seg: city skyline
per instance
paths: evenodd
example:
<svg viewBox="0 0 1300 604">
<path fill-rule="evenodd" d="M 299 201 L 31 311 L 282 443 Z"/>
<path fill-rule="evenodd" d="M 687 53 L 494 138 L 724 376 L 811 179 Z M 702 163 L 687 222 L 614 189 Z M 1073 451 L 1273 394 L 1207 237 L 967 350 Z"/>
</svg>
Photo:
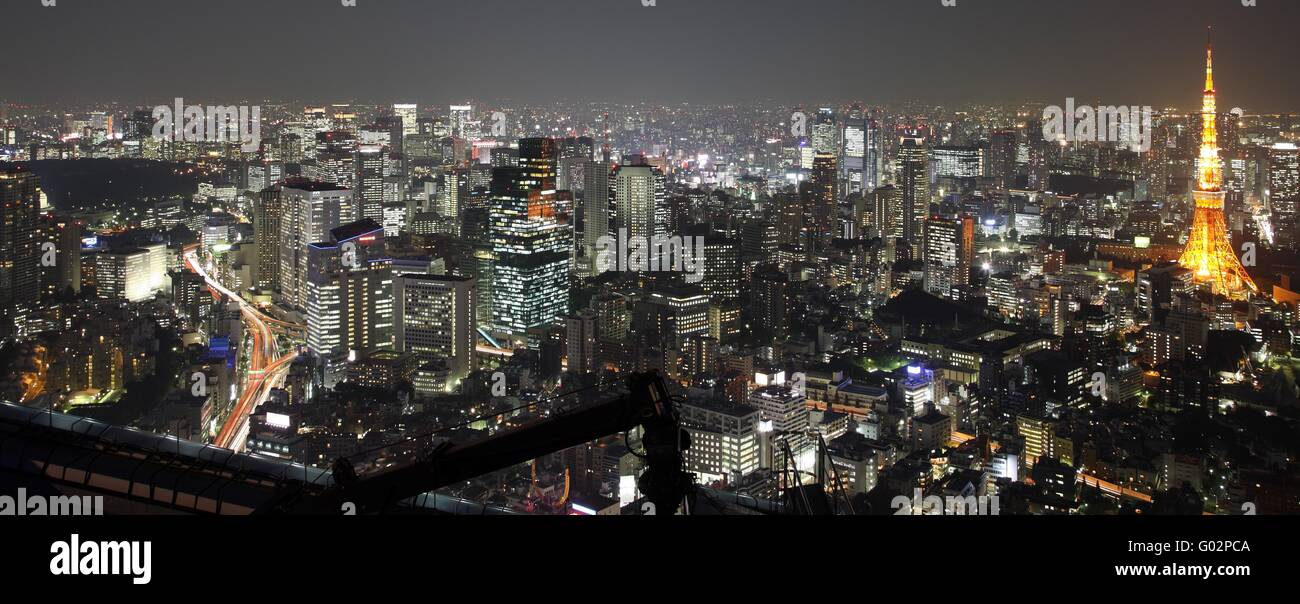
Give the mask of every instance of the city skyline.
<svg viewBox="0 0 1300 604">
<path fill-rule="evenodd" d="M 1287 526 L 1300 512 L 1300 0 L 0 0 L 0 447 L 0 573 L 14 594 L 150 585 L 187 599 L 256 597 L 265 583 L 300 599 L 316 588 L 386 594 L 508 587 L 620 599 L 650 583 L 679 597 L 700 590 L 665 568 L 751 587 L 785 583 L 805 593 L 843 566 L 863 593 L 969 577 L 994 594 L 1053 593 L 1077 584 L 1125 594 L 1183 584 L 1236 589 L 1289 578 Z M 814 562 L 799 565 L 748 554 L 798 544 Z M 783 516 L 833 529 L 820 536 L 774 530 Z M 712 533 L 711 516 L 749 516 L 735 531 Z M 714 550 L 738 550 L 720 567 L 691 560 Z M 517 522 L 550 523 L 556 532 L 520 532 Z"/>
<path fill-rule="evenodd" d="M 25 94 L 131 95 L 145 104 L 0 102 L 0 441 L 0 475 L 38 488 L 98 488 L 110 513 L 324 514 L 453 513 L 553 515 L 867 514 L 1202 515 L 1300 514 L 1300 113 L 1252 110 L 1251 102 L 1293 97 L 1287 10 L 1198 0 L 1156 10 L 1113 3 L 821 0 L 794 8 L 766 0 L 680 4 L 675 0 L 516 2 L 490 0 L 471 6 L 306 0 L 267 5 L 227 35 L 244 3 L 174 11 L 177 29 L 145 36 L 152 0 L 103 9 L 63 0 L 38 15 L 16 8 L 27 32 L 69 19 L 47 61 L 17 61 L 5 74 Z M 954 102 L 882 101 L 931 94 L 964 99 Z M 241 95 L 284 95 L 297 101 L 250 102 Z M 106 39 L 79 30 L 135 32 Z M 699 99 L 743 95 L 738 105 Z"/>
</svg>

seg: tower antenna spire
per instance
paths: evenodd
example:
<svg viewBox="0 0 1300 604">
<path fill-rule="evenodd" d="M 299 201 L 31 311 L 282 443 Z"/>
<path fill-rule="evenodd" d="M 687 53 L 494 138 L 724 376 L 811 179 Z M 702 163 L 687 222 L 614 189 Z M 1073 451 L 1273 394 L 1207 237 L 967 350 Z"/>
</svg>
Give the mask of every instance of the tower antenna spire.
<svg viewBox="0 0 1300 604">
<path fill-rule="evenodd" d="M 1208 93 L 1214 90 L 1213 75 L 1213 53 L 1212 26 L 1207 26 L 1206 61 L 1206 80 L 1205 91 Z"/>
</svg>

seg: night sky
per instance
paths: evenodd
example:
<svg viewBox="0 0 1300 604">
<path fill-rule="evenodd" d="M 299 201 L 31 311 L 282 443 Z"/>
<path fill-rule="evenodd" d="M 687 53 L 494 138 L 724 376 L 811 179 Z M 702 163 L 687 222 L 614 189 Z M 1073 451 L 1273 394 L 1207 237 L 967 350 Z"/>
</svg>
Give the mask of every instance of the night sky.
<svg viewBox="0 0 1300 604">
<path fill-rule="evenodd" d="M 41 7 L 41 0 L 0 0 L 0 29 L 5 57 L 0 75 L 0 99 L 21 102 L 153 102 L 179 96 L 205 103 L 247 99 L 445 103 L 467 99 L 543 102 L 553 100 L 684 102 L 811 101 L 1063 102 L 1066 96 L 1109 104 L 1197 107 L 1205 25 L 1216 25 L 1216 76 L 1222 105 L 1258 111 L 1300 110 L 1300 82 L 1295 65 L 1300 55 L 1300 0 L 1259 0 L 1256 8 L 1241 7 L 1241 0 L 957 0 L 957 7 L 943 7 L 940 0 L 656 0 L 656 7 L 642 7 L 642 0 L 357 0 L 358 7 L 343 7 L 339 0 L 57 0 L 58 7 Z"/>
</svg>

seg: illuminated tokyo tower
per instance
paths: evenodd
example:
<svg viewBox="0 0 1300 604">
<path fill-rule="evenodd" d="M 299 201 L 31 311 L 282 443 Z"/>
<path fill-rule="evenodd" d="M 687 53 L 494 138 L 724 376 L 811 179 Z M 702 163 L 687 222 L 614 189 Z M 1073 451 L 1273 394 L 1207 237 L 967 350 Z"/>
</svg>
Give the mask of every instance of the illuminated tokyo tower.
<svg viewBox="0 0 1300 604">
<path fill-rule="evenodd" d="M 1243 267 L 1228 239 L 1224 215 L 1224 193 L 1222 189 L 1222 164 L 1217 143 L 1216 104 L 1216 93 L 1213 82 L 1212 57 L 1212 43 L 1207 40 L 1207 54 L 1206 77 L 1202 113 L 1203 131 L 1199 157 L 1197 185 L 1194 191 L 1195 212 L 1189 238 L 1179 262 L 1182 267 L 1192 270 L 1195 284 L 1208 286 L 1215 295 L 1239 299 L 1252 292 L 1258 292 L 1258 288 Z"/>
</svg>

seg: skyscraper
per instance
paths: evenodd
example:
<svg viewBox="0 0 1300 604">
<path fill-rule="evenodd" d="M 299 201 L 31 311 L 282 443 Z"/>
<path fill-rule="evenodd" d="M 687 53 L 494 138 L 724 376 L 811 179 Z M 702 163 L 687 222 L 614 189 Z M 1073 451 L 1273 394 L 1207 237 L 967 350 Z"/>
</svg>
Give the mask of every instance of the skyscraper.
<svg viewBox="0 0 1300 604">
<path fill-rule="evenodd" d="M 803 190 L 799 195 L 782 193 L 774 196 L 772 206 L 772 222 L 776 229 L 778 243 L 782 245 L 793 244 L 799 244 L 805 240 L 805 231 L 810 221 L 805 198 L 810 196 L 810 184 L 806 182 L 800 184 Z"/>
<path fill-rule="evenodd" d="M 715 236 L 706 236 L 704 260 L 704 277 L 701 285 L 712 300 L 738 300 L 741 296 L 741 282 L 743 278 L 740 259 L 740 243 L 732 239 Z"/>
<path fill-rule="evenodd" d="M 967 216 L 951 219 L 939 216 L 932 216 L 924 221 L 923 283 L 925 291 L 943 297 L 953 297 L 953 289 L 963 287 L 969 284 L 974 252 L 974 218 Z"/>
<path fill-rule="evenodd" d="M 571 241 L 571 225 L 561 221 L 556 209 L 556 148 L 554 139 L 524 139 L 520 141 L 518 167 L 493 168 L 491 190 L 490 238 L 495 259 L 492 283 L 493 324 L 497 329 L 515 336 L 522 336 L 530 327 L 554 323 L 568 313 L 568 272 Z"/>
<path fill-rule="evenodd" d="M 969 193 L 977 187 L 979 178 L 984 175 L 984 159 L 979 148 L 975 147 L 949 146 L 936 146 L 931 151 L 931 158 L 934 165 L 934 184 L 943 194 L 952 193 Z"/>
<path fill-rule="evenodd" d="M 751 313 L 759 325 L 778 336 L 782 336 L 788 333 L 791 301 L 792 297 L 790 279 L 774 265 L 764 265 L 755 270 L 751 282 L 752 295 L 749 300 Z"/>
<path fill-rule="evenodd" d="M 1300 147 L 1292 143 L 1280 143 L 1272 146 L 1268 152 L 1268 188 L 1270 209 L 1279 222 L 1285 225 L 1295 225 L 1300 208 Z"/>
<path fill-rule="evenodd" d="M 261 191 L 254 206 L 254 239 L 257 244 L 257 276 L 256 287 L 260 290 L 271 290 L 278 286 L 281 276 L 281 222 L 283 218 L 282 189 L 277 185 Z"/>
<path fill-rule="evenodd" d="M 808 209 L 811 215 L 815 247 L 819 249 L 828 244 L 830 240 L 839 235 L 838 230 L 837 180 L 836 157 L 829 153 L 817 153 L 814 157 L 810 178 L 810 197 L 808 201 Z"/>
<path fill-rule="evenodd" d="M 897 160 L 895 183 L 900 192 L 899 219 L 903 238 L 916 245 L 921 244 L 922 228 L 921 223 L 929 212 L 928 151 L 925 137 L 908 135 L 901 139 Z"/>
<path fill-rule="evenodd" d="M 473 115 L 473 106 L 469 105 L 451 105 L 449 108 L 449 125 L 451 136 L 459 138 L 465 138 Z"/>
<path fill-rule="evenodd" d="M 902 203 L 901 191 L 893 184 L 875 189 L 872 195 L 872 218 L 873 224 L 879 236 L 883 238 L 894 239 L 903 237 L 904 214 L 901 209 Z"/>
<path fill-rule="evenodd" d="M 396 117 L 400 119 L 402 132 L 403 136 L 419 133 L 419 125 L 417 121 L 417 104 L 393 104 L 393 112 Z"/>
<path fill-rule="evenodd" d="M 36 302 L 39 294 L 39 262 L 41 251 L 37 236 L 39 209 L 39 178 L 33 173 L 20 169 L 6 167 L 0 170 L 0 317 L 14 319 L 23 307 Z M 5 328 L 0 322 L 0 332 Z"/>
<path fill-rule="evenodd" d="M 610 174 L 612 166 L 607 160 L 588 161 L 584 167 L 584 184 L 582 193 L 583 237 L 581 244 L 579 263 L 580 274 L 587 276 L 597 276 L 601 271 L 596 261 L 597 246 L 600 238 L 610 234 Z"/>
<path fill-rule="evenodd" d="M 585 183 L 584 168 L 593 158 L 594 144 L 590 137 L 569 137 L 559 141 L 560 147 L 557 168 L 557 189 L 580 192 Z"/>
<path fill-rule="evenodd" d="M 54 224 L 53 240 L 57 248 L 56 266 L 53 271 L 53 290 L 49 293 L 58 293 L 70 288 L 73 292 L 79 292 L 81 288 L 82 239 L 81 234 L 85 225 L 81 220 L 65 218 L 53 218 Z"/>
<path fill-rule="evenodd" d="M 667 234 L 666 178 L 660 169 L 647 165 L 625 165 L 615 167 L 610 177 L 615 221 L 614 230 L 625 229 L 630 237 L 644 237 L 647 241 L 654 236 Z"/>
<path fill-rule="evenodd" d="M 845 120 L 841 136 L 842 142 L 840 153 L 840 164 L 842 189 L 846 195 L 864 190 L 863 178 L 866 154 L 867 120 L 860 117 L 853 117 Z"/>
<path fill-rule="evenodd" d="M 280 255 L 280 288 L 286 304 L 304 310 L 307 304 L 308 244 L 326 241 L 330 230 L 343 223 L 348 208 L 352 207 L 352 192 L 349 188 L 330 183 L 315 181 L 299 180 L 285 183 L 281 188 Z"/>
<path fill-rule="evenodd" d="M 468 194 L 470 174 L 468 169 L 460 168 L 447 169 L 443 176 L 443 186 L 433 203 L 433 210 L 442 217 L 459 221 L 464 202 Z"/>
<path fill-rule="evenodd" d="M 308 244 L 307 249 L 308 267 L 306 285 L 307 347 L 324 367 L 327 387 L 342 374 L 338 371 L 344 361 L 359 353 L 393 346 L 393 305 L 391 260 L 386 256 L 383 226 L 369 218 L 331 229 L 327 240 Z"/>
<path fill-rule="evenodd" d="M 994 180 L 998 187 L 1004 189 L 1010 188 L 1015 184 L 1016 168 L 1016 162 L 1018 150 L 1017 141 L 1017 135 L 1014 130 L 1002 129 L 993 132 L 990 136 L 990 141 L 988 149 L 989 154 L 984 166 L 986 176 Z"/>
<path fill-rule="evenodd" d="M 1202 138 L 1198 163 L 1196 188 L 1193 192 L 1195 207 L 1190 236 L 1178 263 L 1193 271 L 1193 282 L 1207 286 L 1216 295 L 1239 298 L 1258 290 L 1251 277 L 1247 274 L 1228 239 L 1223 209 L 1225 194 L 1222 189 L 1222 165 L 1217 144 L 1216 93 L 1213 80 L 1212 58 L 1212 46 L 1207 43 L 1206 76 L 1202 114 Z"/>
<path fill-rule="evenodd" d="M 883 164 L 884 160 L 882 130 L 879 122 L 873 119 L 868 118 L 865 123 L 864 144 L 864 158 L 862 180 L 862 191 L 867 192 L 872 191 L 884 184 L 882 180 L 884 171 Z"/>
<path fill-rule="evenodd" d="M 837 153 L 838 143 L 838 133 L 835 121 L 834 111 L 830 108 L 820 108 L 816 116 L 816 120 L 812 127 L 811 134 L 812 149 L 814 153 L 825 153 L 833 156 Z"/>
<path fill-rule="evenodd" d="M 353 183 L 354 190 L 352 211 L 347 218 L 351 220 L 372 219 L 382 224 L 383 220 L 383 197 L 384 177 L 388 162 L 388 152 L 384 146 L 373 145 L 358 145 L 354 162 L 356 173 Z"/>
</svg>

